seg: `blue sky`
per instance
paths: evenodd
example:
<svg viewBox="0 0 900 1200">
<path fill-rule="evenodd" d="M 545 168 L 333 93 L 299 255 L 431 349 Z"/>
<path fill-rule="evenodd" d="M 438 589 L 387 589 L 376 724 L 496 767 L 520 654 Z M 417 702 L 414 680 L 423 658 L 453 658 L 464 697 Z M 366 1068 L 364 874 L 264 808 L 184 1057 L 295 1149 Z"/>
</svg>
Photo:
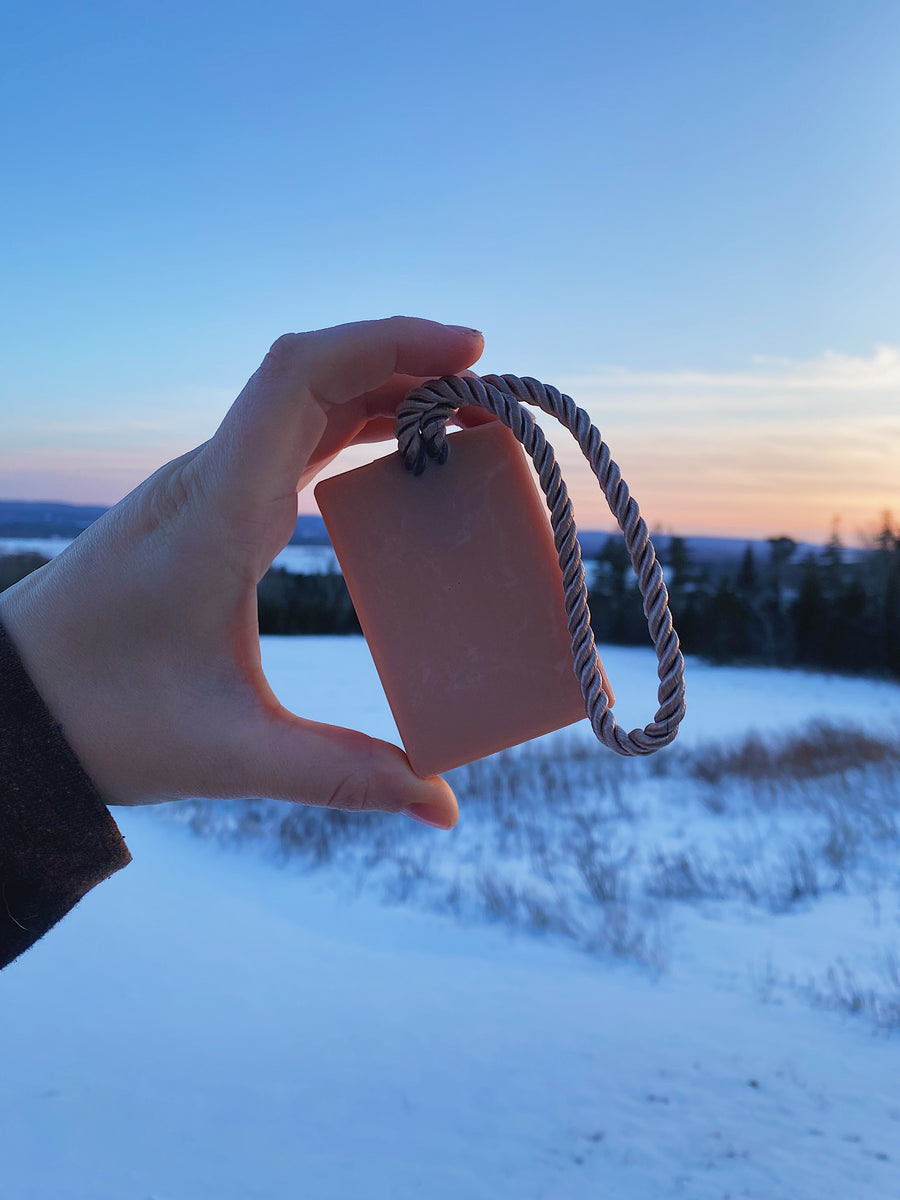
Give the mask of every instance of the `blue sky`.
<svg viewBox="0 0 900 1200">
<path fill-rule="evenodd" d="M 900 154 L 900 5 L 872 2 L 456 4 L 146 3 L 12 3 L 0 15 L 2 278 L 0 297 L 0 495 L 112 502 L 162 461 L 206 437 L 278 333 L 400 311 L 478 326 L 488 339 L 482 369 L 532 374 L 565 387 L 592 411 L 652 522 L 693 532 L 793 532 L 824 537 L 838 512 L 852 530 L 887 506 L 900 510 Z M 606 523 L 588 478 L 574 483 L 582 525 Z"/>
</svg>

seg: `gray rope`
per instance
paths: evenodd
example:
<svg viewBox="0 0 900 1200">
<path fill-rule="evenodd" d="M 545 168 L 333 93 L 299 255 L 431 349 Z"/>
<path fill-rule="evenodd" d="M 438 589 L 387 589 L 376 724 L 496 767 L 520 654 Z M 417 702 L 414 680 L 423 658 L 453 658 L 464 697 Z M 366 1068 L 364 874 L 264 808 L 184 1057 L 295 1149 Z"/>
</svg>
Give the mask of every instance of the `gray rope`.
<svg viewBox="0 0 900 1200">
<path fill-rule="evenodd" d="M 417 475 L 423 472 L 429 458 L 444 464 L 450 451 L 445 426 L 457 408 L 476 404 L 495 414 L 512 431 L 533 460 L 547 502 L 562 576 L 575 673 L 580 684 L 593 733 L 607 746 L 623 756 L 649 755 L 673 741 L 685 711 L 684 661 L 669 610 L 668 595 L 645 522 L 598 430 L 592 425 L 588 413 L 555 388 L 530 378 L 489 375 L 482 377 L 448 376 L 412 390 L 397 410 L 395 433 L 405 466 Z M 643 608 L 658 660 L 658 710 L 651 725 L 627 733 L 616 724 L 603 689 L 599 658 L 591 626 L 586 583 L 572 505 L 552 449 L 539 425 L 520 401 L 540 408 L 556 418 L 572 432 L 598 480 L 608 504 L 621 529 L 643 599 Z"/>
</svg>

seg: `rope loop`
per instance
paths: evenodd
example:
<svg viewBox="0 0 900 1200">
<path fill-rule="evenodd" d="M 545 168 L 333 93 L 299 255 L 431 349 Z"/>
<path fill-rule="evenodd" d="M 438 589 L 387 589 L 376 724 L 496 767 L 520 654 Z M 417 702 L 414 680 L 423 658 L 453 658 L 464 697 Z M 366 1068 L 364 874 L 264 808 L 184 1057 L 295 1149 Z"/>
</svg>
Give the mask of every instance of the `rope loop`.
<svg viewBox="0 0 900 1200">
<path fill-rule="evenodd" d="M 459 407 L 477 405 L 496 415 L 512 432 L 532 458 L 548 506 L 562 577 L 575 674 L 579 682 L 592 729 L 600 742 L 625 757 L 650 755 L 673 741 L 685 712 L 684 661 L 669 609 L 669 600 L 660 565 L 639 508 L 600 434 L 587 413 L 556 388 L 533 379 L 507 375 L 451 376 L 429 382 L 411 391 L 396 411 L 395 433 L 404 465 L 417 476 L 425 470 L 429 458 L 443 465 L 450 452 L 445 426 Z M 559 420 L 576 439 L 596 478 L 623 535 L 643 601 L 643 609 L 658 659 L 658 710 L 652 723 L 626 733 L 614 720 L 602 682 L 599 657 L 591 627 L 587 587 L 573 509 L 553 449 L 525 405 L 534 405 Z"/>
</svg>

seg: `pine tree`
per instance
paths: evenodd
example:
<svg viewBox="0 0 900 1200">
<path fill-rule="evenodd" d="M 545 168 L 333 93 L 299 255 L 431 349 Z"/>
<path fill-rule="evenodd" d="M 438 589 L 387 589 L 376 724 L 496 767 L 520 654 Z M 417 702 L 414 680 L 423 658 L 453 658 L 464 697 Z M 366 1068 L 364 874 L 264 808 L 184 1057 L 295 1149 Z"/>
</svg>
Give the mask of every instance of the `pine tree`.
<svg viewBox="0 0 900 1200">
<path fill-rule="evenodd" d="M 791 609 L 794 624 L 793 641 L 797 663 L 807 665 L 823 664 L 827 654 L 827 611 L 819 562 L 812 552 L 804 559 L 799 591 Z"/>
<path fill-rule="evenodd" d="M 755 557 L 752 543 L 746 543 L 736 581 L 737 589 L 741 594 L 749 599 L 756 599 L 759 585 L 755 561 Z"/>
<path fill-rule="evenodd" d="M 785 590 L 787 566 L 797 549 L 797 543 L 787 535 L 768 538 L 770 553 L 768 580 L 767 614 L 769 619 L 767 650 L 772 662 L 787 665 L 792 659 L 792 645 L 790 621 L 787 611 Z"/>
</svg>

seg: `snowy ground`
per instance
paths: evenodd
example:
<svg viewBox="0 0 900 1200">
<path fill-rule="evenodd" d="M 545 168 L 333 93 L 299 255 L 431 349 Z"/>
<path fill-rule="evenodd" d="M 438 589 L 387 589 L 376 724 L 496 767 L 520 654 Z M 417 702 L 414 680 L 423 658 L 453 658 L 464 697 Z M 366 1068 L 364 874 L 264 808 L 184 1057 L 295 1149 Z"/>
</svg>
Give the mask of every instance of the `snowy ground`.
<svg viewBox="0 0 900 1200">
<path fill-rule="evenodd" d="M 57 555 L 70 544 L 73 538 L 51 537 L 49 538 L 0 538 L 0 556 L 27 553 L 37 553 L 49 559 Z"/>
<path fill-rule="evenodd" d="M 271 1200 L 299 1196 L 325 1200 L 495 1200 L 637 1200 L 666 1197 L 850 1200 L 900 1196 L 900 981 L 892 978 L 900 950 L 900 777 L 895 760 L 900 687 L 796 673 L 690 665 L 688 718 L 676 749 L 646 763 L 623 762 L 591 744 L 582 725 L 453 775 L 464 816 L 450 837 L 403 821 L 231 805 L 116 813 L 137 861 L 103 886 L 0 979 L 0 1200 Z M 393 723 L 361 639 L 264 639 L 265 664 L 276 691 L 296 712 L 394 738 Z M 643 725 L 655 708 L 653 656 L 640 650 L 604 651 L 623 722 Z M 871 740 L 839 732 L 848 723 L 871 730 Z M 838 730 L 804 732 L 812 719 L 827 720 Z"/>
</svg>

